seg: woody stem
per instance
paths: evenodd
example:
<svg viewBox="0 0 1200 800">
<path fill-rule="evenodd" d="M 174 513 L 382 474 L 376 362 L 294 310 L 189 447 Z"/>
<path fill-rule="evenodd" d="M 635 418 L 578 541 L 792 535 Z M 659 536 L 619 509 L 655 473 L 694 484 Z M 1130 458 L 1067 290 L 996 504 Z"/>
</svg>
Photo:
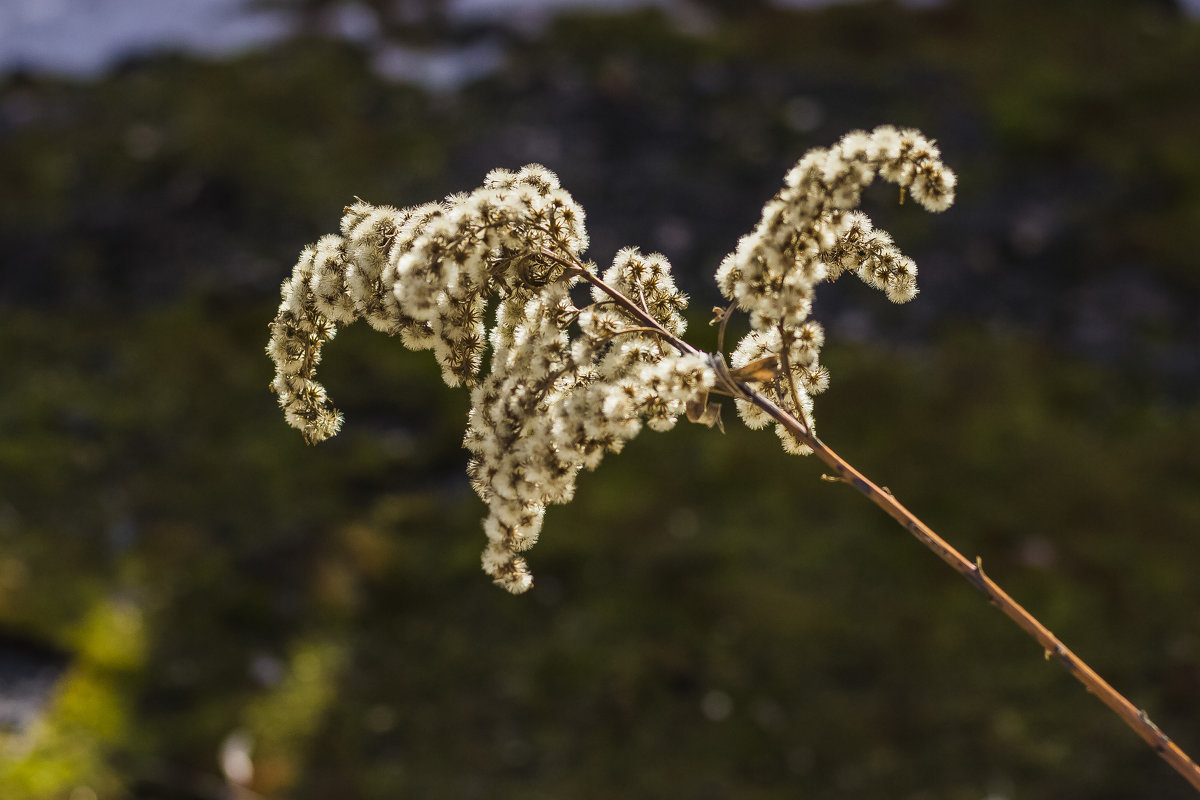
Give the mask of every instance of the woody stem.
<svg viewBox="0 0 1200 800">
<path fill-rule="evenodd" d="M 1091 693 L 1095 695 L 1196 789 L 1200 791 L 1200 767 L 1152 722 L 1144 710 L 1139 709 L 1109 684 L 1085 662 L 1067 647 L 1043 624 L 1009 595 L 983 571 L 980 559 L 972 563 L 900 503 L 895 497 L 872 482 L 811 433 L 801 421 L 746 384 L 736 384 L 742 398 L 753 403 L 786 428 L 799 440 L 810 447 L 818 458 L 835 471 L 836 475 L 879 507 L 981 592 L 998 608 L 1041 645 L 1048 660 L 1052 656 Z"/>
<path fill-rule="evenodd" d="M 891 494 L 872 482 L 814 435 L 804 423 L 747 384 L 734 380 L 719 353 L 709 359 L 717 374 L 717 385 L 711 390 L 753 403 L 805 444 L 842 480 L 883 510 L 943 561 L 953 568 L 1040 645 L 1048 659 L 1052 656 L 1091 693 L 1095 695 L 1196 789 L 1200 792 L 1200 767 L 1153 722 L 1144 710 L 1138 708 L 1106 681 L 983 571 L 980 559 L 971 562 L 905 507 Z M 646 327 L 659 334 L 681 352 L 703 356 L 697 348 L 673 335 L 638 305 L 588 270 L 579 261 L 570 262 L 547 248 L 541 254 L 565 268 L 568 274 L 578 276 L 595 286 Z"/>
</svg>

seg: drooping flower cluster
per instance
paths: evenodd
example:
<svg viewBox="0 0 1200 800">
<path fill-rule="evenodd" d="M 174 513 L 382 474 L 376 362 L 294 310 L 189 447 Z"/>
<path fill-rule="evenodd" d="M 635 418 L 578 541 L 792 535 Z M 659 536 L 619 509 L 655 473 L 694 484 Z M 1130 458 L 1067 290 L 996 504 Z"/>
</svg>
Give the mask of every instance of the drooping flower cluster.
<svg viewBox="0 0 1200 800">
<path fill-rule="evenodd" d="M 472 380 L 479 369 L 486 342 L 483 317 L 489 295 L 531 288 L 558 278 L 562 268 L 538 258 L 544 247 L 559 253 L 578 253 L 587 247 L 583 211 L 548 170 L 533 164 L 517 173 L 499 169 L 488 175 L 483 187 L 473 193 L 402 210 L 358 202 L 344 211 L 341 236 L 329 235 L 303 251 L 290 280 L 282 286 L 283 301 L 272 327 L 268 353 L 278 366 L 274 387 L 289 422 L 314 443 L 336 434 L 342 416 L 330 407 L 323 387 L 313 379 L 322 344 L 336 334 L 336 326 L 364 317 L 375 329 L 400 336 L 411 349 L 433 349 L 448 385 Z"/>
<path fill-rule="evenodd" d="M 490 374 L 473 391 L 465 445 L 473 456 L 468 468 L 475 489 L 490 508 L 484 527 L 490 543 L 484 555 L 484 569 L 509 591 L 524 591 L 531 583 L 521 552 L 536 542 L 546 505 L 571 501 L 580 469 L 595 469 L 606 452 L 617 452 L 640 431 L 643 419 L 653 430 L 669 430 L 688 402 L 713 386 L 714 375 L 705 358 L 680 354 L 653 335 L 638 329 L 626 313 L 600 299 L 582 310 L 574 308 L 565 285 L 561 282 L 549 285 L 524 303 L 516 296 L 500 303 L 492 338 L 494 349 Z M 679 313 L 687 299 L 674 287 L 665 259 L 624 249 L 604 276 L 605 283 L 629 295 L 645 298 L 645 307 L 670 333 L 681 337 L 685 326 Z M 574 318 L 580 334 L 571 342 L 566 327 Z"/>
<path fill-rule="evenodd" d="M 707 399 L 710 390 L 747 398 L 743 381 L 760 382 L 769 398 L 812 427 L 812 396 L 824 390 L 830 377 L 819 361 L 825 331 L 809 316 L 815 284 L 849 270 L 899 303 L 915 296 L 916 267 L 863 214 L 853 211 L 862 190 L 878 175 L 899 185 L 926 208 L 939 212 L 951 203 L 955 179 L 932 144 L 915 132 L 883 127 L 870 134 L 854 132 L 830 149 L 811 151 L 788 173 L 784 189 L 768 202 L 758 225 L 723 262 L 716 276 L 723 294 L 751 316 L 751 330 L 730 356 L 736 373 L 682 341 L 687 298 L 676 288 L 666 258 L 622 249 L 602 277 L 580 258 L 587 245 L 583 211 L 547 169 L 537 166 L 491 172 L 480 189 L 405 210 L 358 201 L 345 209 L 340 235 L 328 235 L 304 250 L 283 290 L 267 349 L 277 368 L 273 386 L 287 420 L 312 443 L 334 436 L 343 421 L 314 377 L 322 346 L 340 326 L 362 319 L 413 349 L 432 349 L 447 385 L 467 384 L 473 394 L 463 446 L 472 454 L 467 470 L 476 491 L 488 506 L 483 568 L 500 585 L 516 594 L 533 583 L 521 553 L 538 539 L 546 506 L 571 500 L 579 472 L 596 467 L 607 452 L 619 452 L 643 427 L 667 431 L 682 414 L 708 425 L 719 423 L 719 409 Z M 739 413 L 751 428 L 771 421 L 765 411 L 739 398 Z M 591 284 L 591 302 L 579 308 L 571 294 L 582 280 Z M 807 448 L 780 425 L 776 428 L 790 452 L 805 452 Z M 492 349 L 486 375 L 480 375 L 487 345 Z"/>
<path fill-rule="evenodd" d="M 956 176 L 942 163 L 937 147 L 916 131 L 883 126 L 870 133 L 851 132 L 831 148 L 810 150 L 786 175 L 784 188 L 765 205 L 760 222 L 721 263 L 716 276 L 721 293 L 750 315 L 751 329 L 733 352 L 730 363 L 736 368 L 769 356 L 777 357 L 784 370 L 778 381 L 766 388 L 770 398 L 813 427 L 811 397 L 827 388 L 830 373 L 818 362 L 825 335 L 818 322 L 809 319 L 816 284 L 850 271 L 900 304 L 916 295 L 916 264 L 899 252 L 886 232 L 874 228 L 866 215 L 856 211 L 863 190 L 878 176 L 895 184 L 929 211 L 940 212 L 952 205 Z M 771 419 L 754 404 L 738 400 L 739 413 L 750 428 L 761 428 Z M 776 429 L 788 452 L 806 453 L 810 450 L 777 423 Z"/>
<path fill-rule="evenodd" d="M 521 552 L 536 542 L 546 505 L 570 500 L 579 470 L 597 466 L 605 452 L 616 452 L 646 424 L 659 431 L 670 428 L 689 402 L 712 387 L 714 374 L 703 357 L 681 354 L 600 293 L 583 310 L 575 307 L 569 292 L 587 266 L 579 259 L 587 241 L 582 211 L 548 170 L 533 164 L 516 173 L 494 170 L 479 190 L 403 211 L 359 202 L 345 210 L 341 236 L 326 236 L 303 252 L 291 278 L 282 286 L 282 299 L 267 349 L 278 370 L 273 385 L 288 421 L 314 443 L 334 435 L 343 421 L 314 377 L 322 345 L 343 325 L 364 317 L 375 329 L 398 335 L 411 349 L 433 349 L 446 383 L 472 386 L 472 405 L 464 444 L 472 454 L 469 471 L 474 487 L 489 506 L 483 567 L 498 583 L 516 593 L 532 584 Z M 642 309 L 674 336 L 683 335 L 686 297 L 675 287 L 665 258 L 622 250 L 603 279 L 639 300 Z M 488 375 L 478 377 L 487 343 L 493 348 Z M 495 325 L 485 332 L 484 315 L 495 299 Z"/>
</svg>

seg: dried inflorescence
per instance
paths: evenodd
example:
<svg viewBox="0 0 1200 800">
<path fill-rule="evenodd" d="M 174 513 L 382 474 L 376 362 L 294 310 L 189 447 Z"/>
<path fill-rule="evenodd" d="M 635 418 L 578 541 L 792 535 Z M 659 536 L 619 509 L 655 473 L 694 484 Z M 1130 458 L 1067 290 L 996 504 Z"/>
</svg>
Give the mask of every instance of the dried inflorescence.
<svg viewBox="0 0 1200 800">
<path fill-rule="evenodd" d="M 290 424 L 301 429 L 309 442 L 321 441 L 335 434 L 343 421 L 314 377 L 322 345 L 336 333 L 336 326 L 364 317 L 375 329 L 402 336 L 404 344 L 414 350 L 433 349 L 448 385 L 471 382 L 479 370 L 486 341 L 483 319 L 488 299 L 495 294 L 527 293 L 558 278 L 562 269 L 536 259 L 542 248 L 568 255 L 586 248 L 583 212 L 547 169 L 534 165 L 516 173 L 496 169 L 477 192 L 403 210 L 358 201 L 344 211 L 341 236 L 326 236 L 304 250 L 291 279 L 282 285 L 283 301 L 272 327 L 268 352 L 278 367 L 274 387 Z"/>
<path fill-rule="evenodd" d="M 472 399 L 464 445 L 472 455 L 468 469 L 473 486 L 488 506 L 483 566 L 499 585 L 517 593 L 532 584 L 522 553 L 537 540 L 546 506 L 571 500 L 579 471 L 596 467 L 606 453 L 618 451 L 646 425 L 656 430 L 669 430 L 681 414 L 712 424 L 713 409 L 705 405 L 710 390 L 744 397 L 719 361 L 684 343 L 686 297 L 676 288 L 666 258 L 631 248 L 620 251 L 602 277 L 581 257 L 588 244 L 583 211 L 546 168 L 531 164 L 518 172 L 494 170 L 478 190 L 405 210 L 359 202 L 345 209 L 340 235 L 325 236 L 304 251 L 286 283 L 267 349 L 277 368 L 273 388 L 289 422 L 312 443 L 334 436 L 343 421 L 314 377 L 322 346 L 342 326 L 361 318 L 413 349 L 432 349 L 447 384 L 470 386 Z M 951 203 L 955 176 L 941 164 L 936 148 L 915 132 L 881 128 L 870 134 L 854 132 L 829 150 L 812 150 L 788 173 L 784 189 L 767 203 L 760 223 L 722 264 L 717 277 L 723 294 L 751 316 L 751 330 L 730 357 L 735 368 L 763 359 L 784 365 L 780 376 L 755 374 L 773 400 L 812 426 L 812 396 L 824 390 L 829 374 L 818 362 L 825 332 L 809 318 L 814 285 L 850 269 L 898 303 L 915 296 L 915 266 L 855 208 L 862 190 L 877 174 L 899 185 L 929 210 L 941 210 Z M 739 412 L 751 428 L 770 421 L 758 407 L 739 399 Z M 571 292 L 584 279 L 591 285 L 591 302 L 579 307 Z M 804 445 L 781 429 L 785 448 L 804 453 Z M 480 375 L 488 344 L 492 350 L 486 375 Z"/>
<path fill-rule="evenodd" d="M 750 315 L 751 329 L 730 358 L 734 368 L 768 356 L 776 356 L 784 366 L 783 376 L 767 390 L 772 399 L 813 428 L 811 396 L 826 390 L 830 374 L 818 361 L 825 334 L 817 322 L 809 320 L 816 285 L 850 270 L 898 304 L 916 296 L 916 264 L 899 252 L 886 232 L 874 228 L 866 215 L 856 211 L 863 190 L 878 176 L 896 185 L 929 211 L 940 212 L 952 205 L 956 176 L 941 162 L 938 148 L 918 132 L 883 126 L 870 133 L 852 131 L 831 148 L 810 150 L 786 175 L 784 188 L 766 203 L 759 223 L 722 262 L 716 276 L 722 294 Z M 753 404 L 739 400 L 738 411 L 748 426 L 759 429 L 771 421 L 764 412 Z M 800 454 L 810 451 L 780 424 L 776 429 L 786 449 Z"/>
<path fill-rule="evenodd" d="M 713 387 L 714 376 L 705 359 L 676 352 L 656 336 L 639 331 L 626 313 L 598 298 L 582 311 L 574 307 L 565 282 L 548 284 L 522 305 L 518 297 L 500 302 L 492 338 L 494 349 L 490 374 L 473 390 L 465 446 L 473 454 L 468 469 L 475 489 L 490 509 L 484 527 L 490 543 L 484 554 L 484 569 L 510 591 L 524 591 L 531 582 L 524 560 L 517 554 L 535 543 L 547 504 L 568 502 L 574 494 L 576 476 L 581 469 L 595 469 L 606 452 L 617 452 L 640 431 L 643 419 L 655 431 L 671 428 L 689 400 Z M 684 323 L 678 312 L 686 306 L 686 299 L 674 286 L 665 259 L 623 250 L 604 277 L 608 284 L 644 297 L 649 313 L 675 335 L 683 335 Z M 579 334 L 571 341 L 567 325 L 577 320 Z"/>
<path fill-rule="evenodd" d="M 447 384 L 472 387 L 472 404 L 465 441 L 473 486 L 490 508 L 484 527 L 489 543 L 483 557 L 484 569 L 509 591 L 523 592 L 532 582 L 520 553 L 536 541 L 546 505 L 570 500 L 579 470 L 597 466 L 605 452 L 616 452 L 646 424 L 657 430 L 670 429 L 688 401 L 712 388 L 713 374 L 705 359 L 677 352 L 657 336 L 640 329 L 638 320 L 600 298 L 580 310 L 569 293 L 588 266 L 580 259 L 587 242 L 583 212 L 546 169 L 532 164 L 518 172 L 494 170 L 479 190 L 403 211 L 359 202 L 345 210 L 341 236 L 326 236 L 303 252 L 291 278 L 286 283 L 267 349 L 278 370 L 273 385 L 288 421 L 314 443 L 335 435 L 343 420 L 314 376 L 322 346 L 341 326 L 363 317 L 376 329 L 396 335 L 411 349 L 433 349 Z M 603 277 L 643 301 L 645 311 L 675 336 L 683 335 L 686 297 L 675 287 L 665 258 L 624 249 Z M 480 376 L 484 350 L 489 341 L 493 350 L 487 376 Z M 484 316 L 494 300 L 495 324 L 485 331 Z"/>
</svg>

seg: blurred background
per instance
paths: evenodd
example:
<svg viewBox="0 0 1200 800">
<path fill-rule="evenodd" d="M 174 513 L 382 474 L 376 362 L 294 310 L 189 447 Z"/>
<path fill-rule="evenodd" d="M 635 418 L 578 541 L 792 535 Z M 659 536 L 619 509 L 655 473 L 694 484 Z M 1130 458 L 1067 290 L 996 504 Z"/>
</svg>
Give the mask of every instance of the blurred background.
<svg viewBox="0 0 1200 800">
<path fill-rule="evenodd" d="M 521 598 L 494 588 L 479 569 L 483 509 L 464 477 L 464 392 L 444 388 L 432 360 L 362 326 L 347 327 L 326 350 L 322 378 L 348 419 L 340 437 L 313 448 L 284 423 L 270 391 L 265 329 L 300 247 L 333 230 L 351 198 L 407 206 L 475 187 L 492 167 L 544 162 L 587 208 L 597 263 L 627 244 L 668 254 L 693 300 L 692 341 L 712 349 L 713 272 L 800 155 L 857 127 L 916 126 L 938 141 L 961 181 L 958 205 L 935 217 L 875 186 L 865 206 L 921 266 L 921 296 L 901 308 L 852 280 L 821 289 L 815 313 L 828 327 L 832 389 L 816 405 L 822 438 L 959 546 L 1194 756 L 1200 751 L 1200 262 L 1190 238 L 1200 227 L 1200 3 L 1160 0 L 873 2 L 374 0 L 7 0 L 0 8 L 0 790 L 2 798 L 717 798 L 1185 798 L 1188 785 L 966 583 L 850 489 L 821 481 L 818 462 L 785 456 L 771 433 L 689 427 L 641 437 L 581 481 L 575 502 L 549 511 L 542 541 L 529 555 L 538 584 Z"/>
</svg>

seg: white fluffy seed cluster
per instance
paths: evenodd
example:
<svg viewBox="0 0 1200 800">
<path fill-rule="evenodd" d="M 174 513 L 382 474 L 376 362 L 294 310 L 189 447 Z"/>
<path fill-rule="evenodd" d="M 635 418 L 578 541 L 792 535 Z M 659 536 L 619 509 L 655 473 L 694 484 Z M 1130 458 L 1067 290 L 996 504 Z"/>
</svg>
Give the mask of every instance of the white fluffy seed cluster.
<svg viewBox="0 0 1200 800">
<path fill-rule="evenodd" d="M 710 358 L 681 342 L 687 298 L 675 287 L 666 258 L 623 249 L 600 279 L 580 258 L 587 245 L 583 211 L 546 168 L 533 164 L 518 171 L 494 170 L 478 190 L 403 210 L 359 201 L 345 209 L 340 235 L 327 235 L 305 250 L 285 283 L 266 351 L 277 366 L 273 386 L 287 420 L 312 443 L 334 436 L 343 421 L 314 377 L 323 344 L 343 325 L 362 319 L 413 349 L 432 349 L 447 384 L 471 387 L 472 401 L 465 438 L 472 484 L 488 507 L 483 568 L 501 586 L 517 594 L 533 584 L 522 553 L 536 542 L 547 506 L 571 500 L 579 472 L 596 468 L 606 453 L 618 451 L 645 426 L 667 431 L 683 413 L 707 424 L 709 390 L 735 391 L 717 380 Z M 810 151 L 787 175 L 784 188 L 767 203 L 757 226 L 722 263 L 716 277 L 723 294 L 750 315 L 751 329 L 732 353 L 732 365 L 748 380 L 762 382 L 769 397 L 812 427 L 812 397 L 825 390 L 830 373 L 818 362 L 825 331 L 810 315 L 815 284 L 851 271 L 898 303 L 916 295 L 916 267 L 857 208 L 862 191 L 878 174 L 933 212 L 952 203 L 955 175 L 942 164 L 937 148 L 918 133 L 881 126 L 872 133 L 852 132 L 830 149 Z M 739 399 L 739 413 L 750 428 L 764 427 L 771 419 L 755 406 Z M 584 279 L 592 284 L 590 304 L 578 308 L 570 292 Z M 778 425 L 786 450 L 803 454 L 808 449 Z M 493 349 L 486 375 L 480 375 L 487 346 Z M 491 307 L 495 324 L 484 326 Z"/>
<path fill-rule="evenodd" d="M 341 236 L 329 235 L 303 251 L 290 279 L 282 285 L 282 302 L 272 326 L 267 352 L 278 368 L 273 386 L 290 425 L 299 428 L 311 443 L 327 439 L 338 431 L 343 418 L 329 403 L 324 388 L 313 378 L 323 344 L 335 335 L 337 326 L 362 318 L 379 331 L 399 335 L 409 349 L 433 349 L 447 384 L 472 383 L 479 370 L 486 341 L 483 318 L 488 297 L 551 282 L 561 274 L 561 267 L 540 257 L 543 247 L 558 253 L 580 253 L 587 245 L 583 210 L 558 184 L 557 177 L 543 167 L 531 165 L 516 173 L 500 169 L 488 174 L 484 186 L 474 192 L 403 210 L 359 201 L 344 210 Z"/>
<path fill-rule="evenodd" d="M 469 472 L 474 488 L 489 506 L 483 567 L 499 585 L 515 593 L 527 590 L 533 582 L 521 553 L 536 541 L 547 505 L 571 500 L 579 471 L 596 467 L 606 452 L 617 452 L 646 425 L 656 430 L 669 430 L 688 404 L 712 388 L 715 376 L 705 357 L 679 354 L 600 291 L 584 309 L 576 308 L 569 292 L 580 278 L 565 276 L 566 265 L 589 269 L 579 259 L 587 244 L 583 211 L 546 168 L 533 164 L 517 172 L 494 170 L 479 190 L 404 210 L 358 202 L 345 210 L 340 235 L 327 236 L 304 250 L 291 278 L 282 285 L 282 302 L 271 326 L 267 352 L 277 366 L 273 386 L 288 421 L 312 443 L 334 436 L 343 421 L 314 377 L 322 346 L 341 326 L 362 318 L 378 330 L 399 336 L 410 349 L 433 349 L 447 384 L 472 386 L 472 403 L 464 445 L 471 453 Z M 630 297 L 675 336 L 682 336 L 687 298 L 675 287 L 665 258 L 628 249 L 620 252 L 603 279 Z M 480 379 L 484 348 L 493 347 L 488 373 Z M 495 325 L 485 331 L 484 315 L 495 300 Z"/>
<path fill-rule="evenodd" d="M 731 355 L 734 368 L 774 355 L 786 369 L 773 386 L 766 387 L 772 399 L 813 427 L 811 397 L 826 389 L 830 374 L 818 361 L 825 334 L 818 323 L 809 319 L 816 284 L 850 271 L 900 304 L 916 296 L 916 264 L 899 252 L 886 232 L 874 228 L 866 215 L 856 211 L 862 192 L 877 176 L 897 185 L 925 209 L 938 213 L 953 204 L 956 176 L 942 162 L 938 148 L 916 131 L 883 126 L 869 133 L 855 130 L 830 148 L 810 150 L 786 175 L 784 188 L 765 205 L 760 222 L 721 263 L 716 276 L 722 294 L 750 314 L 751 330 Z M 738 412 L 749 427 L 760 428 L 771 422 L 765 413 L 750 403 L 738 401 Z M 776 429 L 787 451 L 803 454 L 810 451 L 778 424 Z"/>
<path fill-rule="evenodd" d="M 712 388 L 715 377 L 705 357 L 681 355 L 654 335 L 635 329 L 638 323 L 602 295 L 583 310 L 574 308 L 564 282 L 548 285 L 527 299 L 516 294 L 500 303 L 491 339 L 494 348 L 489 375 L 474 389 L 464 445 L 473 454 L 468 469 L 474 488 L 490 509 L 484 527 L 489 543 L 483 557 L 484 570 L 500 585 L 514 593 L 526 591 L 533 582 L 521 553 L 536 542 L 547 505 L 571 501 L 579 471 L 597 467 L 606 452 L 617 452 L 646 425 L 661 432 L 672 428 L 688 402 Z M 675 288 L 666 260 L 659 255 L 643 256 L 635 250 L 622 250 L 602 279 L 631 298 L 644 299 L 644 308 L 677 337 L 686 328 L 679 312 L 686 307 L 686 297 Z M 580 335 L 570 340 L 566 326 L 577 321 Z"/>
</svg>

